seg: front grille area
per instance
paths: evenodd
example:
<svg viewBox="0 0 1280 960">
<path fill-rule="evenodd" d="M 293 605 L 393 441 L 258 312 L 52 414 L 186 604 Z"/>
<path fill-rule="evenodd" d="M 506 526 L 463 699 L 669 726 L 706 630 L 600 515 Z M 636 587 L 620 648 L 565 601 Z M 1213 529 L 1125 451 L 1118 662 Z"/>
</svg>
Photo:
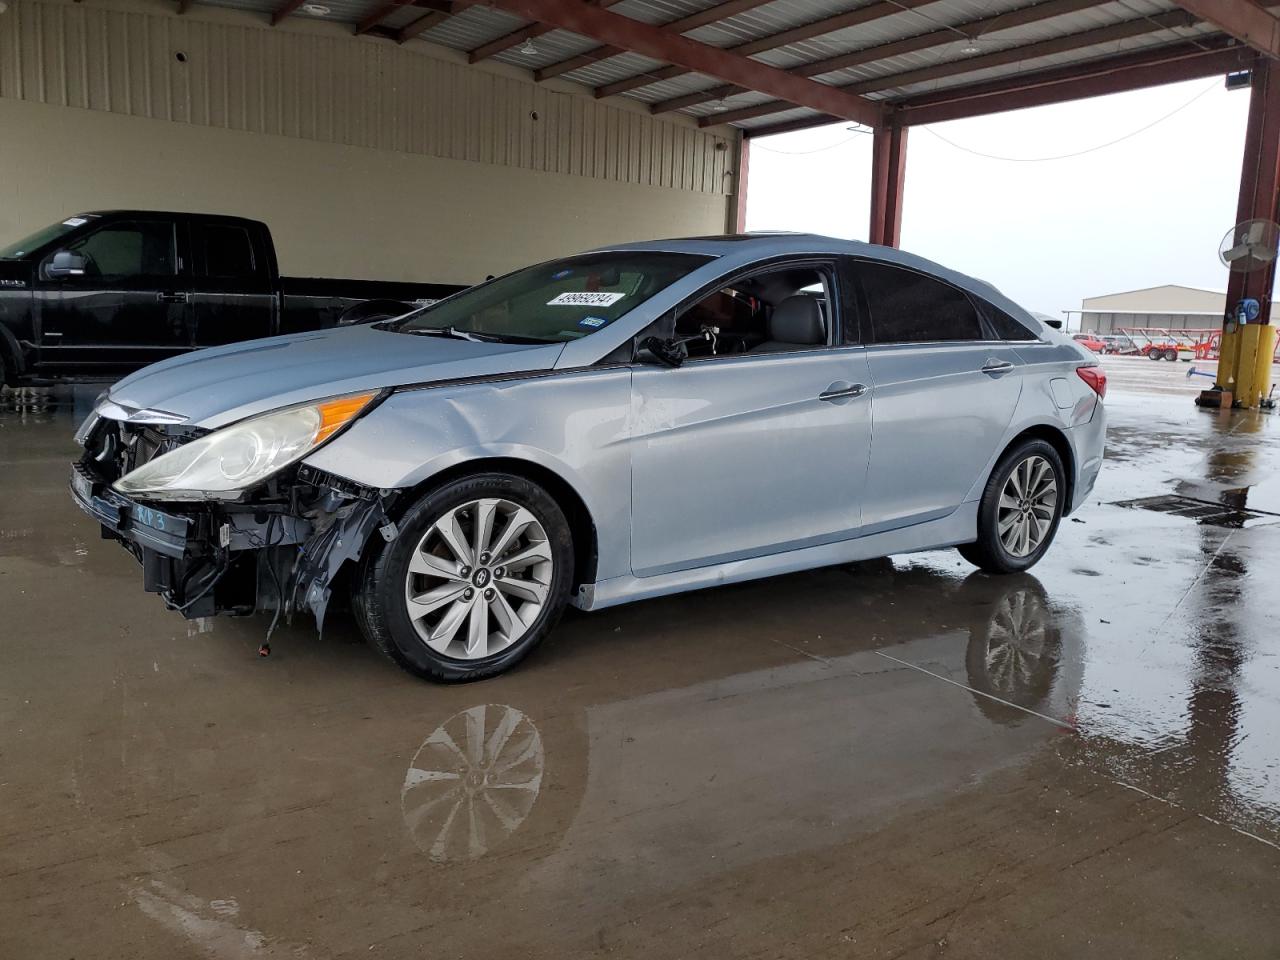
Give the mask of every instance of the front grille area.
<svg viewBox="0 0 1280 960">
<path fill-rule="evenodd" d="M 85 465 L 104 481 L 113 482 L 131 471 L 183 443 L 185 439 L 167 435 L 153 426 L 129 424 L 123 421 L 101 419 L 86 440 Z"/>
</svg>

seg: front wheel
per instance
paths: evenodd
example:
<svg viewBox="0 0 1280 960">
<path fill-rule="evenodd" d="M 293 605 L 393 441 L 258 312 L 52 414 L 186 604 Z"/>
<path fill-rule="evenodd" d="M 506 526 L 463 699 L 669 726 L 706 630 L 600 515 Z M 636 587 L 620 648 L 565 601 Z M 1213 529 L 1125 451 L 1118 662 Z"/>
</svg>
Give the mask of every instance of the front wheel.
<svg viewBox="0 0 1280 960">
<path fill-rule="evenodd" d="M 978 541 L 958 547 L 962 556 L 985 571 L 992 573 L 1012 573 L 1029 569 L 1042 557 L 1055 536 L 1065 505 L 1065 472 L 1057 451 L 1046 441 L 1031 439 L 1014 446 L 997 462 L 978 506 Z"/>
<path fill-rule="evenodd" d="M 426 495 L 400 519 L 396 540 L 369 554 L 355 588 L 354 607 L 363 632 L 372 645 L 414 675 L 443 682 L 475 680 L 501 673 L 528 655 L 554 627 L 566 605 L 573 574 L 573 549 L 570 529 L 563 512 L 547 492 L 527 479 L 509 474 L 489 473 L 453 481 Z"/>
</svg>

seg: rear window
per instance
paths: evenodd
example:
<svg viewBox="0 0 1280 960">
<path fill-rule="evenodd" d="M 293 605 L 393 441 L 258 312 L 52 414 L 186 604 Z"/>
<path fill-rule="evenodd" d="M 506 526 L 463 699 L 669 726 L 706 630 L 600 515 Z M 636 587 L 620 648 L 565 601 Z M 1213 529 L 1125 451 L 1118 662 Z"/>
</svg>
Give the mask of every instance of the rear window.
<svg viewBox="0 0 1280 960">
<path fill-rule="evenodd" d="M 984 339 L 979 316 L 973 304 L 964 292 L 930 276 L 908 269 L 877 262 L 859 261 L 855 266 L 865 293 L 875 343 L 907 343 L 979 340 Z"/>
<path fill-rule="evenodd" d="M 462 333 L 539 342 L 565 342 L 586 336 L 603 328 L 713 258 L 691 254 L 656 252 L 610 252 L 573 257 L 526 268 L 470 289 L 417 312 L 392 328 L 409 333 L 448 328 Z"/>
<path fill-rule="evenodd" d="M 255 273 L 255 260 L 249 231 L 243 226 L 227 224 L 211 224 L 203 227 L 202 231 L 204 252 L 204 275 L 211 277 L 239 277 L 250 276 Z"/>
<path fill-rule="evenodd" d="M 1008 341 L 1028 341 L 1037 339 L 1037 335 L 1020 322 L 1008 314 L 991 304 L 984 304 L 988 319 L 993 329 L 997 339 Z"/>
</svg>

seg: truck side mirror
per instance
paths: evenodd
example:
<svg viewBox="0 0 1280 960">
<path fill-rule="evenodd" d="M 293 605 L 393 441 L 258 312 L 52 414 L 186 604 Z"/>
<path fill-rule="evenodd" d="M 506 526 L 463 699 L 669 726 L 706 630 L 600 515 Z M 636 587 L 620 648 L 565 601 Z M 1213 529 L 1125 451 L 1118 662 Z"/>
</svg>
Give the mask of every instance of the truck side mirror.
<svg viewBox="0 0 1280 960">
<path fill-rule="evenodd" d="M 46 267 L 46 275 L 51 278 L 62 278 L 74 276 L 84 276 L 86 267 L 86 259 L 80 254 L 66 250 L 56 252 Z"/>
</svg>

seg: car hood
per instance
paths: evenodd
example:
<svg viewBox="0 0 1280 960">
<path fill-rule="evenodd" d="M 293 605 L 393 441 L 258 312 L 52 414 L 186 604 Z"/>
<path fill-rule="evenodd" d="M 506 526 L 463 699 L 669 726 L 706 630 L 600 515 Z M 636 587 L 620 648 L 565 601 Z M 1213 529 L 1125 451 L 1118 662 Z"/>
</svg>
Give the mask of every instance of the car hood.
<svg viewBox="0 0 1280 960">
<path fill-rule="evenodd" d="M 207 349 L 153 364 L 118 382 L 109 392 L 110 400 L 129 411 L 148 410 L 173 415 L 188 424 L 212 429 L 243 418 L 282 407 L 340 395 L 397 386 L 551 369 L 563 350 L 563 344 L 517 344 L 467 341 L 441 337 L 404 334 L 364 325 L 284 336 Z"/>
</svg>

